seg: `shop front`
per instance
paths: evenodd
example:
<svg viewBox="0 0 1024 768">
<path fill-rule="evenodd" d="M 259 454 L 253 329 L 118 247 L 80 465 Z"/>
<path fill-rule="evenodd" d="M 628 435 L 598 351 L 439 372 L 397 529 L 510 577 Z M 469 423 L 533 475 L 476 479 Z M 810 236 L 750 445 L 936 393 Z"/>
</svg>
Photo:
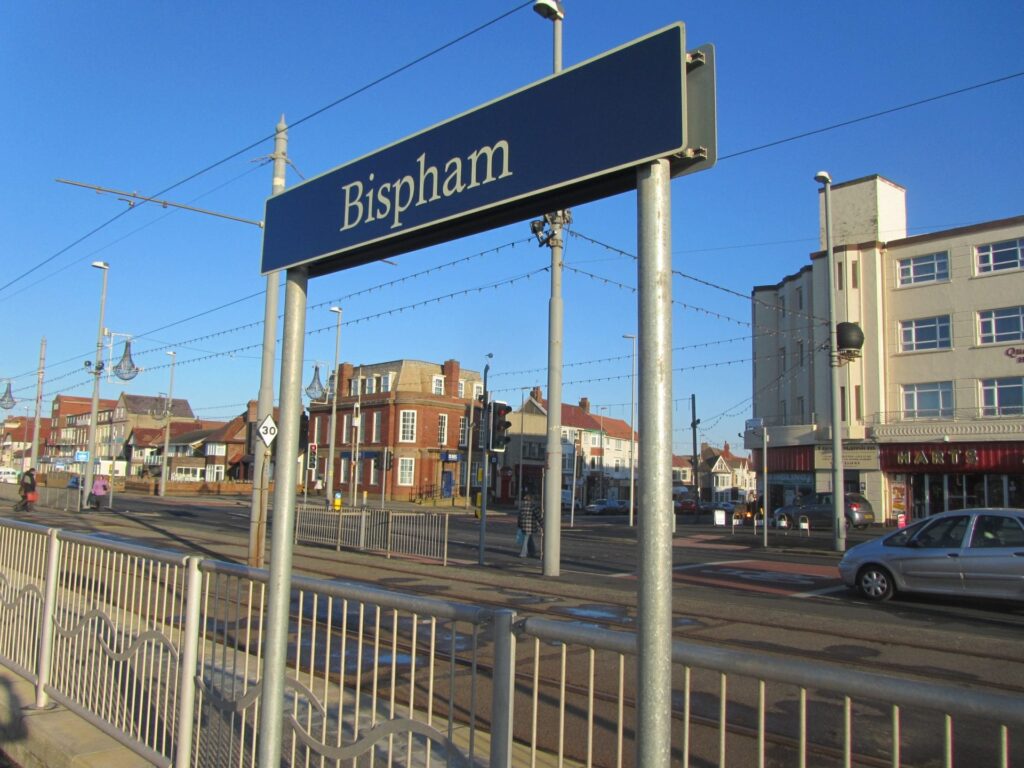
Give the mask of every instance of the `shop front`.
<svg viewBox="0 0 1024 768">
<path fill-rule="evenodd" d="M 916 519 L 946 511 L 974 507 L 1009 507 L 1024 508 L 1024 442 L 952 443 L 889 444 L 880 446 L 880 466 L 886 476 L 890 503 L 894 516 L 904 510 L 909 519 Z"/>
</svg>

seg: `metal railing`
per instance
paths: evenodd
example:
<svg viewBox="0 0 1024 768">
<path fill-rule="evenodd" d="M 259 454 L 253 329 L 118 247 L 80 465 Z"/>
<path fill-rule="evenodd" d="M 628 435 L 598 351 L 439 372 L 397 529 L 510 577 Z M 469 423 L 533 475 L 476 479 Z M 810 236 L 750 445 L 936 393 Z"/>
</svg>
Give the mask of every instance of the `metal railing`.
<svg viewBox="0 0 1024 768">
<path fill-rule="evenodd" d="M 518 621 L 512 612 L 402 594 L 358 583 L 292 578 L 282 765 L 536 765 L 631 766 L 646 726 L 636 718 L 636 633 L 529 616 Z M 157 766 L 255 766 L 260 725 L 264 623 L 268 573 L 259 569 L 156 550 L 0 519 L 0 663 L 36 685 L 36 706 L 57 700 Z M 971 686 L 874 673 L 818 661 L 676 640 L 672 647 L 672 733 L 667 749 L 673 765 L 826 766 L 923 765 L 1006 766 L 1024 759 L 1024 697 Z"/>
<path fill-rule="evenodd" d="M 296 505 L 295 530 L 295 543 L 315 544 L 380 553 L 389 557 L 396 555 L 440 561 L 447 566 L 449 514 L 414 511 L 402 511 L 365 507 L 347 507 L 337 510 L 321 504 L 300 504 Z"/>
</svg>

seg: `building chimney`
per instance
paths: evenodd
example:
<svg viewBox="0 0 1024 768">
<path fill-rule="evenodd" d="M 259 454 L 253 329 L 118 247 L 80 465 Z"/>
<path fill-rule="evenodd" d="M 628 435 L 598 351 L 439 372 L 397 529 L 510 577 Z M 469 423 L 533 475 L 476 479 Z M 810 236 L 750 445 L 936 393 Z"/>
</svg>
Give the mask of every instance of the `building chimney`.
<svg viewBox="0 0 1024 768">
<path fill-rule="evenodd" d="M 581 410 L 588 414 L 590 413 L 590 405 L 589 398 L 585 397 L 581 397 L 579 401 L 579 406 Z"/>
<path fill-rule="evenodd" d="M 543 395 L 541 387 L 538 385 L 533 388 L 530 393 L 530 397 L 539 403 L 543 400 Z"/>
<path fill-rule="evenodd" d="M 452 397 L 458 397 L 458 386 L 461 368 L 459 361 L 452 359 L 445 361 L 442 367 L 442 371 L 445 378 L 445 395 Z"/>
</svg>

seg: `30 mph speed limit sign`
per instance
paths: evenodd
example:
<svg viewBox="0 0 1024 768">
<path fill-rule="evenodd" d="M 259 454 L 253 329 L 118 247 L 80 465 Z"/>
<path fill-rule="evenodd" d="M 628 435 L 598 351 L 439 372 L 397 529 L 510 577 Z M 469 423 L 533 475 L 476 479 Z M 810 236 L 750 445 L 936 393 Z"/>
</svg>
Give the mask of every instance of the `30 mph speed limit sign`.
<svg viewBox="0 0 1024 768">
<path fill-rule="evenodd" d="M 271 415 L 269 415 L 258 425 L 258 433 L 260 438 L 268 448 L 277 436 L 278 428 Z"/>
</svg>

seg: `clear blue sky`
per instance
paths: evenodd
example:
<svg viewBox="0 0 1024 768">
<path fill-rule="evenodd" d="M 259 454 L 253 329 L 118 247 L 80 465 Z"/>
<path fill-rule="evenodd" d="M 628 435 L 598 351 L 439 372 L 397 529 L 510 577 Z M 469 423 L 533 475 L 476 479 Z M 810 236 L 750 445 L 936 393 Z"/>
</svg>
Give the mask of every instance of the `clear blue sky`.
<svg viewBox="0 0 1024 768">
<path fill-rule="evenodd" d="M 118 199 L 54 182 L 62 178 L 153 195 L 194 176 L 163 195 L 168 199 L 258 220 L 271 187 L 270 137 L 281 113 L 291 123 L 341 100 L 290 131 L 289 155 L 308 178 L 548 75 L 551 66 L 552 27 L 520 2 L 291 3 L 228 0 L 216 3 L 8 3 L 0 35 L 5 179 L 0 196 L 0 301 L 0 379 L 12 377 L 20 413 L 32 398 L 41 336 L 47 338 L 46 408 L 56 393 L 87 395 L 92 390 L 81 365 L 94 351 L 101 284 L 93 259 L 111 263 L 106 327 L 134 335 L 134 360 L 146 370 L 129 384 L 103 382 L 102 397 L 167 392 L 169 345 L 178 352 L 174 388 L 203 418 L 231 418 L 258 392 L 264 280 L 259 273 L 261 230 L 252 226 L 147 205 L 127 210 Z M 717 49 L 719 165 L 711 171 L 673 181 L 673 267 L 748 297 L 753 285 L 773 283 L 804 265 L 817 246 L 817 170 L 828 169 L 836 182 L 878 173 L 907 188 L 910 232 L 931 231 L 1024 213 L 1024 77 L 753 152 L 755 147 L 1024 71 L 1024 6 L 1017 0 L 971 3 L 933 0 L 848 4 L 565 0 L 564 64 L 572 65 L 675 21 L 686 23 L 688 47 L 713 42 Z M 525 223 L 310 281 L 308 330 L 305 381 L 314 361 L 334 358 L 333 302 L 343 306 L 342 359 L 359 364 L 406 357 L 440 362 L 451 357 L 478 371 L 492 351 L 492 389 L 518 407 L 521 387 L 546 383 L 548 252 L 532 243 Z M 735 320 L 674 308 L 675 450 L 689 452 L 689 395 L 696 392 L 706 441 L 735 443 L 750 410 L 750 300 L 677 277 L 674 298 Z M 622 334 L 636 331 L 636 295 L 614 284 L 636 285 L 634 260 L 570 236 L 565 264 L 608 279 L 606 283 L 566 270 L 564 402 L 585 396 L 611 416 L 628 419 L 630 348 Z M 635 253 L 635 195 L 629 194 L 574 209 L 574 232 Z M 503 14 L 504 18 L 367 89 L 370 84 Z"/>
</svg>

